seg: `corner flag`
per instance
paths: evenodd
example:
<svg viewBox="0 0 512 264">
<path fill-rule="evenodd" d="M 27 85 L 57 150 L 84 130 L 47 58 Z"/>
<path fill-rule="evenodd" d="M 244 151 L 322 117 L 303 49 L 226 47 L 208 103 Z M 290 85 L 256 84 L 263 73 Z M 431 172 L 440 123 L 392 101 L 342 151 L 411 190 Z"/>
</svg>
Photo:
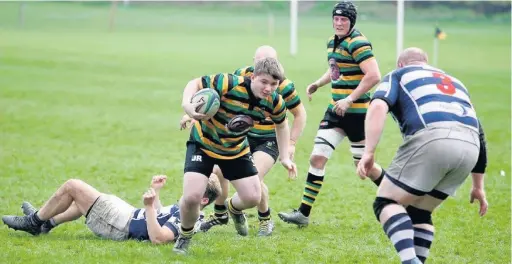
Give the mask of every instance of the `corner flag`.
<svg viewBox="0 0 512 264">
<path fill-rule="evenodd" d="M 438 39 L 442 40 L 446 39 L 447 35 L 446 33 L 442 31 L 439 27 L 436 27 L 435 33 L 435 37 Z"/>
</svg>

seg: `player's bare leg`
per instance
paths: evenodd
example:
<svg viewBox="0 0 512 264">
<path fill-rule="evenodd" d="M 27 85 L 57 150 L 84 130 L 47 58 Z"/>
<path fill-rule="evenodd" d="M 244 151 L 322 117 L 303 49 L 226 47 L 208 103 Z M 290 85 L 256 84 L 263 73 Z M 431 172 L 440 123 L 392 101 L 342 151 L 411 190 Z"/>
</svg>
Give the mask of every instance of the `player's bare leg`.
<svg viewBox="0 0 512 264">
<path fill-rule="evenodd" d="M 258 236 L 267 236 L 271 235 L 274 227 L 274 223 L 271 219 L 269 204 L 269 195 L 268 188 L 264 182 L 264 177 L 270 170 L 274 166 L 275 160 L 270 155 L 262 151 L 256 151 L 253 155 L 255 164 L 258 171 L 258 175 L 261 185 L 261 199 L 257 207 L 258 211 L 259 227 Z"/>
<path fill-rule="evenodd" d="M 218 177 L 221 187 L 221 195 L 215 200 L 214 205 L 214 214 L 210 215 L 208 219 L 200 225 L 200 230 L 205 232 L 214 226 L 219 225 L 224 225 L 228 224 L 229 220 L 228 211 L 227 207 L 225 205 L 227 199 L 229 195 L 229 181 L 224 178 L 222 172 L 216 164 L 213 169 L 212 174 L 214 174 Z"/>
<path fill-rule="evenodd" d="M 373 166 L 370 170 L 368 174 L 368 177 L 373 181 L 375 185 L 379 186 L 385 174 L 385 170 L 379 165 L 375 162 Z M 360 160 L 364 151 L 365 141 L 366 140 L 361 140 L 363 141 L 355 142 L 351 142 L 351 146 L 350 150 L 353 156 L 354 161 L 354 165 L 357 167 Z"/>
<path fill-rule="evenodd" d="M 325 167 L 330 157 L 336 148 L 342 141 L 345 136 L 344 132 L 339 128 L 332 128 L 328 129 L 322 129 L 318 130 L 315 140 L 315 144 L 309 161 L 310 165 L 304 190 L 301 204 L 298 210 L 294 210 L 291 212 L 281 212 L 277 215 L 285 222 L 294 224 L 300 227 L 306 227 L 309 223 L 309 216 L 313 205 L 321 189 L 325 175 Z"/>
<path fill-rule="evenodd" d="M 200 204 L 208 183 L 208 177 L 200 173 L 192 172 L 186 172 L 184 176 L 183 189 L 183 194 L 179 202 L 181 223 L 179 233 L 179 237 L 174 246 L 173 251 L 180 254 L 186 254 L 189 246 L 191 237 L 194 233 L 194 226 L 200 214 Z"/>
<path fill-rule="evenodd" d="M 75 203 L 74 201 L 68 209 L 64 212 L 53 217 L 46 221 L 41 227 L 41 233 L 48 233 L 55 227 L 63 223 L 73 221 L 79 219 L 83 215 Z M 28 202 L 24 202 L 22 206 L 23 212 L 25 215 L 29 215 L 33 213 L 37 212 L 37 209 Z"/>
<path fill-rule="evenodd" d="M 4 216 L 2 219 L 5 224 L 16 230 L 22 230 L 32 234 L 37 235 L 41 233 L 41 227 L 46 221 L 53 217 L 66 211 L 72 204 L 74 202 L 82 215 L 85 215 L 88 209 L 92 206 L 94 202 L 101 194 L 101 193 L 91 186 L 80 180 L 71 179 L 64 183 L 43 206 L 39 211 L 26 216 Z"/>
<path fill-rule="evenodd" d="M 255 207 L 260 203 L 261 199 L 261 186 L 260 181 L 258 175 L 253 176 L 244 178 L 232 181 L 231 182 L 237 191 L 232 198 L 228 199 L 226 206 L 228 207 L 228 211 L 234 222 L 236 229 L 239 235 L 246 236 L 248 233 L 248 226 L 243 210 Z"/>
</svg>

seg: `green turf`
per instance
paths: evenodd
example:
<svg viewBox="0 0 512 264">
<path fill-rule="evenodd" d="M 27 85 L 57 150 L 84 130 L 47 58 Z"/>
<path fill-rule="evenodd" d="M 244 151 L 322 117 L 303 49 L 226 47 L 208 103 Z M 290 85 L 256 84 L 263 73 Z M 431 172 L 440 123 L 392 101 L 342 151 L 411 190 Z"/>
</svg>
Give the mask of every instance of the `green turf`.
<svg viewBox="0 0 512 264">
<path fill-rule="evenodd" d="M 180 197 L 185 148 L 188 132 L 179 131 L 178 123 L 182 113 L 180 106 L 182 90 L 189 80 L 200 75 L 232 71 L 251 62 L 254 49 L 262 43 L 277 47 L 288 78 L 295 81 L 299 94 L 305 99 L 305 87 L 326 71 L 325 44 L 331 32 L 328 17 L 301 17 L 299 55 L 293 58 L 289 54 L 288 17 L 277 16 L 274 36 L 267 36 L 267 14 L 195 11 L 188 8 L 118 8 L 115 33 L 108 33 L 109 5 L 51 4 L 29 3 L 25 8 L 25 26 L 18 25 L 18 3 L 0 3 L 0 197 L 3 202 L 0 214 L 20 214 L 21 201 L 28 200 L 39 206 L 68 178 L 81 178 L 104 192 L 113 193 L 139 207 L 151 175 L 163 173 L 169 176 L 168 186 L 163 191 L 162 200 L 171 204 Z M 135 263 L 153 262 L 228 263 L 396 263 L 398 259 L 393 248 L 375 219 L 372 208 L 376 188 L 368 181 L 360 181 L 355 173 L 346 141 L 336 152 L 327 167 L 326 180 L 312 213 L 312 224 L 306 229 L 300 229 L 281 223 L 276 212 L 297 207 L 300 203 L 314 134 L 330 97 L 329 88 L 325 87 L 316 94 L 312 102 L 304 102 L 308 112 L 308 125 L 297 146 L 296 160 L 300 172 L 298 181 L 288 182 L 284 169 L 277 165 L 267 177 L 276 229 L 272 238 L 257 238 L 255 210 L 249 210 L 251 231 L 247 238 L 239 238 L 231 225 L 195 236 L 190 257 L 185 258 L 173 255 L 170 246 L 155 247 L 145 243 L 130 242 L 122 243 L 97 239 L 83 224 L 83 219 L 57 228 L 49 235 L 35 238 L 0 226 L 0 263 L 103 263 L 112 262 Z M 470 180 L 434 214 L 437 231 L 428 263 L 510 263 L 510 69 L 510 25 L 454 23 L 442 24 L 449 37 L 440 43 L 439 66 L 463 81 L 471 92 L 473 102 L 487 132 L 489 160 L 486 188 L 490 205 L 488 216 L 479 218 L 476 206 L 469 204 Z M 391 70 L 395 60 L 395 23 L 363 20 L 357 24 L 372 42 L 383 74 Z M 433 45 L 433 23 L 405 22 L 405 46 L 418 45 L 431 53 Z M 401 140 L 397 126 L 389 118 L 377 157 L 378 162 L 387 167 Z M 499 176 L 502 169 L 507 175 Z"/>
</svg>

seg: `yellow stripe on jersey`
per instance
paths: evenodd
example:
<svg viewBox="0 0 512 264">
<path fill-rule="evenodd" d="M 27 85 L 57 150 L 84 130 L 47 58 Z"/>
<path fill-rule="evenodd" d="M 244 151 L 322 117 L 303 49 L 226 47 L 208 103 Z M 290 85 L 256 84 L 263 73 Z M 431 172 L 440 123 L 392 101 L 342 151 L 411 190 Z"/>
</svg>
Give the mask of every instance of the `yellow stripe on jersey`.
<svg viewBox="0 0 512 264">
<path fill-rule="evenodd" d="M 363 76 L 364 78 L 364 73 L 363 75 L 354 75 L 348 76 L 342 75 L 340 79 L 346 81 L 358 81 L 362 80 Z"/>
<path fill-rule="evenodd" d="M 236 151 L 241 148 L 244 143 L 243 142 L 231 148 L 226 148 L 228 147 L 223 146 L 211 141 L 207 138 L 203 136 L 203 133 L 201 127 L 200 122 L 196 122 L 195 124 L 197 131 L 197 132 L 201 139 L 203 143 L 219 150 L 228 152 L 232 151 Z"/>
<path fill-rule="evenodd" d="M 203 151 L 209 156 L 216 159 L 226 160 L 235 159 L 247 154 L 250 153 L 250 149 L 251 148 L 247 147 L 239 153 L 233 156 L 229 156 L 229 158 L 225 156 L 220 155 L 206 149 L 202 148 L 200 149 Z"/>
<path fill-rule="evenodd" d="M 281 94 L 281 91 L 292 81 L 288 79 L 286 79 L 282 81 L 278 87 L 278 89 L 277 89 L 280 94 Z"/>
<path fill-rule="evenodd" d="M 336 53 L 338 53 L 344 56 L 349 57 L 351 56 L 348 52 L 343 49 L 340 50 L 337 46 Z M 333 51 L 333 48 L 327 48 L 327 52 L 329 53 Z"/>
<path fill-rule="evenodd" d="M 225 98 L 224 101 L 225 102 L 226 102 L 232 105 L 239 106 L 237 107 L 249 108 L 249 104 L 245 103 L 235 100 L 233 100 Z"/>
<path fill-rule="evenodd" d="M 335 94 L 347 94 L 347 95 L 352 93 L 355 90 L 351 89 L 332 89 L 332 93 Z"/>
<path fill-rule="evenodd" d="M 338 62 L 337 64 L 339 68 L 347 68 L 356 67 L 359 65 L 356 63 L 340 63 Z"/>
<path fill-rule="evenodd" d="M 368 108 L 369 106 L 369 102 L 365 103 L 352 103 L 350 107 L 351 108 Z M 333 105 L 337 104 L 336 103 L 332 98 L 330 103 Z"/>
<path fill-rule="evenodd" d="M 350 38 L 346 41 L 350 44 L 349 45 L 353 42 L 355 41 L 362 40 L 364 41 L 368 39 L 365 36 L 361 35 L 353 38 Z"/>
<path fill-rule="evenodd" d="M 364 46 L 357 49 L 358 50 L 353 51 L 353 56 L 354 58 L 358 57 L 360 53 L 368 50 L 371 50 L 370 46 Z"/>
</svg>

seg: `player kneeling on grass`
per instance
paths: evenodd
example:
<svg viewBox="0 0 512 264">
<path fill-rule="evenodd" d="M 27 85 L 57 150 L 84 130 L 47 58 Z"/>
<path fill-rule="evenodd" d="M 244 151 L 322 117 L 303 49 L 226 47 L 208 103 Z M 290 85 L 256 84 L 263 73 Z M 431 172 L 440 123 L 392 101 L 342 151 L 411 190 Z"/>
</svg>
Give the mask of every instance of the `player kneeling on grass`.
<svg viewBox="0 0 512 264">
<path fill-rule="evenodd" d="M 280 63 L 274 58 L 264 58 L 256 62 L 253 76 L 249 78 L 230 74 L 220 74 L 200 77 L 189 82 L 184 90 L 182 105 L 187 115 L 197 120 L 192 127 L 187 145 L 184 175 L 184 195 L 180 203 L 181 217 L 182 221 L 179 238 L 174 247 L 174 251 L 183 254 L 187 252 L 192 235 L 195 221 L 198 216 L 201 197 L 214 166 L 218 165 L 226 179 L 231 181 L 237 192 L 233 197 L 227 200 L 225 204 L 239 234 L 243 236 L 248 235 L 248 226 L 243 210 L 257 206 L 261 200 L 261 185 L 257 169 L 252 157 L 247 139 L 247 135 L 252 123 L 257 125 L 263 122 L 269 117 L 276 126 L 276 134 L 281 163 L 288 171 L 291 178 L 296 178 L 296 167 L 288 155 L 289 143 L 289 130 L 286 114 L 285 102 L 279 94 L 275 93 L 280 81 L 284 79 L 284 72 Z M 197 104 L 191 103 L 192 96 L 202 88 L 212 88 L 218 93 L 221 100 L 218 112 L 212 118 L 196 112 Z M 247 124 L 241 129 L 233 130 L 233 123 L 240 125 Z"/>
<path fill-rule="evenodd" d="M 485 146 L 481 150 L 481 145 L 484 141 L 483 130 L 479 130 L 479 124 L 476 113 L 470 100 L 469 93 L 462 82 L 438 69 L 428 65 L 428 59 L 425 52 L 417 48 L 406 48 L 399 56 L 396 70 L 386 75 L 373 96 L 365 122 L 366 142 L 364 153 L 357 169 L 360 176 L 367 176 L 374 163 L 374 154 L 384 127 L 387 111 L 391 113 L 399 124 L 404 140 L 399 148 L 380 185 L 373 206 L 376 217 L 394 246 L 402 263 L 424 263 L 428 256 L 430 247 L 434 238 L 434 227 L 432 219 L 432 212 L 450 195 L 454 194 L 472 171 L 473 173 L 473 189 L 471 193 L 471 203 L 476 198 L 480 203 L 480 215 L 484 215 L 487 209 L 487 203 L 483 189 L 483 174 L 485 170 Z"/>
<path fill-rule="evenodd" d="M 61 186 L 51 198 L 38 211 L 25 201 L 22 206 L 25 216 L 3 216 L 2 221 L 11 228 L 24 231 L 36 236 L 42 233 L 48 233 L 51 229 L 60 224 L 78 219 L 83 215 L 87 218 L 85 223 L 92 232 L 101 237 L 114 240 L 124 240 L 131 239 L 143 241 L 149 240 L 154 244 L 161 244 L 174 241 L 179 236 L 180 216 L 178 204 L 162 207 L 159 198 L 159 191 L 165 185 L 167 177 L 163 175 L 153 176 L 150 188 L 143 196 L 144 209 L 137 209 L 116 196 L 102 193 L 83 181 L 75 179 L 69 180 Z M 215 177 L 211 177 L 207 184 L 206 190 L 201 197 L 200 207 L 203 208 L 213 202 L 218 196 L 220 192 L 220 186 L 218 181 Z M 203 219 L 202 215 L 196 219 L 197 229 Z"/>
<path fill-rule="evenodd" d="M 269 193 L 267 185 L 264 182 L 264 178 L 268 173 L 278 159 L 279 153 L 275 131 L 275 125 L 269 117 L 266 120 L 251 128 L 247 136 L 249 145 L 251 150 L 261 183 L 261 200 L 257 206 L 259 223 L 259 227 L 258 236 L 268 236 L 272 234 L 274 228 L 274 224 L 271 218 L 271 211 L 269 205 Z M 290 136 L 289 157 L 293 160 L 295 149 L 295 145 L 303 131 L 306 124 L 306 111 L 295 88 L 294 84 L 291 80 L 286 78 L 284 81 L 280 82 L 276 92 L 282 96 L 285 102 L 286 108 L 292 113 L 294 117 L 292 126 L 290 130 Z M 201 225 L 201 231 L 207 231 L 214 226 L 228 224 L 228 212 L 225 202 L 228 197 L 229 189 L 229 182 L 223 176 L 222 171 L 215 165 L 213 173 L 218 176 L 222 189 L 222 193 L 217 199 L 214 204 L 214 213 L 205 221 Z M 259 60 L 265 58 L 277 58 L 277 53 L 275 49 L 269 46 L 262 46 L 257 48 L 253 59 L 254 63 Z M 254 73 L 254 66 L 248 66 L 236 70 L 234 74 L 240 76 L 251 77 Z M 182 119 L 180 124 L 182 129 L 186 128 L 188 123 L 193 123 L 190 117 L 185 115 Z"/>
</svg>

